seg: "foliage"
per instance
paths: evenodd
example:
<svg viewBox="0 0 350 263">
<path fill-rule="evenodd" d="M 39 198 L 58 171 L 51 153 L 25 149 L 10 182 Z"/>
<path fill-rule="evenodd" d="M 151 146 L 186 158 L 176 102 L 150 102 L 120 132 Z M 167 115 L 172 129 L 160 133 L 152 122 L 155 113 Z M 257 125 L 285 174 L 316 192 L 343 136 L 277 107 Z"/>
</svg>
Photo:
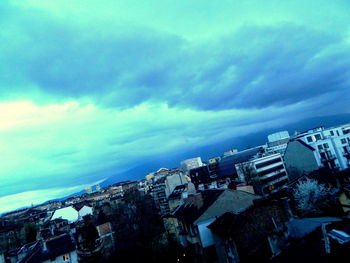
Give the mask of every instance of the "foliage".
<svg viewBox="0 0 350 263">
<path fill-rule="evenodd" d="M 259 194 L 261 194 L 261 185 L 258 175 L 257 177 L 257 173 L 252 163 L 241 163 L 237 165 L 239 171 L 244 177 L 246 184 L 251 185 L 254 187 L 254 191 Z"/>
<path fill-rule="evenodd" d="M 116 251 L 111 262 L 116 258 L 120 262 L 176 262 L 176 256 L 182 253 L 182 250 L 176 245 L 172 239 L 166 235 L 163 223 L 158 211 L 156 208 L 152 198 L 150 195 L 143 195 L 138 191 L 130 191 L 124 197 L 125 203 L 119 205 L 114 208 L 114 212 L 112 218 L 112 223 L 115 234 Z"/>
<path fill-rule="evenodd" d="M 79 262 L 86 263 L 90 263 L 94 262 L 95 263 L 100 262 L 101 255 L 101 251 L 99 249 L 98 251 L 99 245 L 97 241 L 99 237 L 97 230 L 93 224 L 93 223 L 90 216 L 86 216 L 82 219 L 84 219 L 83 225 L 79 228 L 79 231 L 81 236 L 81 240 L 79 243 L 79 248 L 81 251 L 88 252 L 83 255 L 83 253 L 79 258 Z"/>
<path fill-rule="evenodd" d="M 303 215 L 319 215 L 324 213 L 324 211 L 331 207 L 334 202 L 336 190 L 331 188 L 329 188 L 313 179 L 307 179 L 298 183 L 294 191 L 294 198 L 296 203 L 296 207 L 299 212 Z"/>
<path fill-rule="evenodd" d="M 24 227 L 26 243 L 30 243 L 36 241 L 37 232 L 36 227 L 36 225 L 32 223 L 28 223 L 24 225 Z"/>
</svg>

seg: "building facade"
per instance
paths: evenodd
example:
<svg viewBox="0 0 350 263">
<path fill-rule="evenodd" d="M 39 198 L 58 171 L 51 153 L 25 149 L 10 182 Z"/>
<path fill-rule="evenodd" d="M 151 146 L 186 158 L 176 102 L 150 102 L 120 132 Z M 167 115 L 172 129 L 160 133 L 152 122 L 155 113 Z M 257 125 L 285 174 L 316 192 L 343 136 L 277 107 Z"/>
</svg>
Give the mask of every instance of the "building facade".
<svg viewBox="0 0 350 263">
<path fill-rule="evenodd" d="M 346 169 L 350 167 L 350 124 L 349 124 L 328 128 L 320 127 L 308 130 L 297 135 L 296 138 L 301 140 L 315 149 L 317 153 L 317 159 L 319 166 L 326 167 L 334 171 L 342 170 Z"/>
<path fill-rule="evenodd" d="M 274 193 L 280 190 L 288 181 L 288 176 L 282 157 L 281 153 L 277 153 L 253 159 L 247 162 L 236 164 L 236 168 L 238 175 L 241 180 L 253 185 L 255 192 L 259 194 L 269 194 Z"/>
<path fill-rule="evenodd" d="M 200 157 L 198 157 L 194 158 L 188 159 L 181 161 L 181 169 L 186 173 L 187 173 L 192 169 L 203 166 L 203 165 L 202 161 Z"/>
</svg>

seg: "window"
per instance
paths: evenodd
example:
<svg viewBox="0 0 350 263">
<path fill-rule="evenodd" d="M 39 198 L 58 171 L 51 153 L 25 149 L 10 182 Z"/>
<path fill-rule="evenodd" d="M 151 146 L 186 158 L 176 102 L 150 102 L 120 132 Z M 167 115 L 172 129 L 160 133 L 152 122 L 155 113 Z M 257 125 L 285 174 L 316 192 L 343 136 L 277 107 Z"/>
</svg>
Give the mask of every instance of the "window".
<svg viewBox="0 0 350 263">
<path fill-rule="evenodd" d="M 307 136 L 307 141 L 310 142 L 312 142 L 313 141 L 311 136 L 309 136 L 308 138 Z"/>
<path fill-rule="evenodd" d="M 329 148 L 329 147 L 328 143 L 326 143 L 322 146 L 324 146 L 324 148 Z"/>
<path fill-rule="evenodd" d="M 320 134 L 316 134 L 315 137 L 317 141 L 320 140 L 321 140 L 321 135 Z"/>
<path fill-rule="evenodd" d="M 318 145 L 318 149 L 321 150 L 323 150 L 323 146 L 322 145 Z"/>
<path fill-rule="evenodd" d="M 282 159 L 280 158 L 277 158 L 270 160 L 260 163 L 259 163 L 255 165 L 256 169 L 257 169 L 273 164 L 277 163 L 282 162 Z"/>
<path fill-rule="evenodd" d="M 63 261 L 69 261 L 69 254 L 65 254 L 64 256 L 63 254 Z"/>
<path fill-rule="evenodd" d="M 339 132 L 340 131 L 336 130 L 337 136 L 340 136 Z"/>
<path fill-rule="evenodd" d="M 348 143 L 347 142 L 345 138 L 343 138 L 342 140 L 341 138 L 341 143 L 344 144 Z"/>
<path fill-rule="evenodd" d="M 332 136 L 334 136 L 334 133 L 332 129 L 330 132 L 331 137 Z"/>
</svg>

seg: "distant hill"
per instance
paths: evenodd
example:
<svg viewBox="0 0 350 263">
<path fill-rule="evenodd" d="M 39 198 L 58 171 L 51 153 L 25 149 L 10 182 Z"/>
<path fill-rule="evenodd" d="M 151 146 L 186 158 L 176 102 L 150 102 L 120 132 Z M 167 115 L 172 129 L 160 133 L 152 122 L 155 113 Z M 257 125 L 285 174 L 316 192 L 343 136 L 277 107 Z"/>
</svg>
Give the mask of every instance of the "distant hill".
<svg viewBox="0 0 350 263">
<path fill-rule="evenodd" d="M 241 150 L 266 143 L 269 134 L 283 130 L 288 130 L 291 135 L 296 131 L 302 131 L 319 126 L 329 127 L 344 124 L 350 122 L 350 114 L 338 114 L 340 115 L 324 116 L 310 118 L 283 126 L 258 132 L 231 138 L 216 144 L 204 146 L 199 145 L 199 146 L 189 150 L 178 153 L 169 154 L 165 156 L 155 156 L 150 160 L 148 160 L 125 172 L 115 174 L 111 176 L 103 182 L 102 181 L 101 186 L 107 186 L 120 181 L 129 180 L 136 180 L 144 178 L 149 173 L 157 170 L 161 167 L 172 168 L 180 166 L 180 161 L 188 158 L 200 156 L 204 162 L 209 158 L 222 155 L 224 151 L 234 148 Z"/>
</svg>

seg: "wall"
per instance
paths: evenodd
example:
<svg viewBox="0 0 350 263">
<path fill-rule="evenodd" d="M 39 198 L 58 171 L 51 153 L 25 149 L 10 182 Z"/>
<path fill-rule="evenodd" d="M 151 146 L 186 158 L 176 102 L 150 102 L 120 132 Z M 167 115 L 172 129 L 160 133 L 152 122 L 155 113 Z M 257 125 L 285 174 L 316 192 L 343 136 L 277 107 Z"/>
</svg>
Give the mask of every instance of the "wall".
<svg viewBox="0 0 350 263">
<path fill-rule="evenodd" d="M 313 151 L 301 143 L 297 141 L 293 141 L 289 143 L 284 156 L 284 160 L 287 171 L 290 179 L 292 180 L 298 176 L 303 174 L 311 172 L 319 168 L 315 157 Z"/>
</svg>

